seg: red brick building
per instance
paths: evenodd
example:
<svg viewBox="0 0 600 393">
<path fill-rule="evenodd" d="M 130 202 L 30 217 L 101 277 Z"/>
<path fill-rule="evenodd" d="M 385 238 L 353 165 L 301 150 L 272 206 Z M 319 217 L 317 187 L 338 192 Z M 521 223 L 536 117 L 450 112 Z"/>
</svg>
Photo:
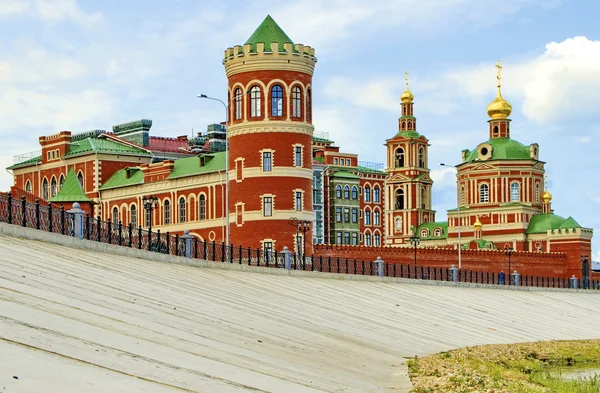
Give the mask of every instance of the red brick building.
<svg viewBox="0 0 600 393">
<path fill-rule="evenodd" d="M 397 132 L 386 141 L 386 168 L 360 164 L 357 154 L 343 152 L 328 139 L 314 136 L 312 99 L 315 50 L 292 41 L 269 15 L 245 43 L 226 49 L 223 61 L 228 82 L 228 122 L 209 126 L 206 136 L 165 138 L 150 136 L 151 120 L 143 120 L 114 126 L 112 132 L 97 130 L 75 135 L 68 131 L 40 138 L 41 154 L 23 159 L 10 167 L 14 175 L 14 192 L 56 203 L 83 202 L 90 214 L 115 222 L 158 229 L 163 232 L 182 233 L 185 229 L 203 240 L 225 242 L 229 220 L 229 242 L 237 246 L 280 250 L 285 246 L 297 251 L 305 244 L 307 255 L 312 253 L 315 238 L 315 253 L 372 259 L 379 255 L 393 263 L 414 259 L 414 243 L 419 242 L 416 252 L 420 264 L 461 264 L 465 268 L 504 271 L 509 250 L 517 268 L 525 274 L 583 275 L 582 256 L 591 256 L 592 229 L 583 228 L 572 218 L 555 215 L 551 208 L 551 196 L 544 182 L 544 162 L 540 160 L 538 144 L 526 146 L 511 138 L 510 120 L 511 106 L 500 93 L 500 68 L 498 64 L 498 94 L 488 107 L 488 139 L 471 150 L 463 150 L 457 173 L 459 209 L 449 210 L 447 221 L 437 222 L 431 201 L 433 186 L 429 168 L 428 139 L 418 132 L 413 94 L 408 89 L 402 94 Z M 157 205 L 148 210 L 143 206 L 144 196 L 156 197 Z M 291 220 L 313 223 L 307 231 L 299 231 Z M 224 152 L 226 134 L 230 151 Z"/>
</svg>

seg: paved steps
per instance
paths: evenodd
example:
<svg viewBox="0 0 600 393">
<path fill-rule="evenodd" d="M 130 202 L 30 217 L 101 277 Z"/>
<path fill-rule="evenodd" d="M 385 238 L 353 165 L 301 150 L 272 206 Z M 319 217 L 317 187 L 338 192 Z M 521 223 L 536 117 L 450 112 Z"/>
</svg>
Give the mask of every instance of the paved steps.
<svg viewBox="0 0 600 393">
<path fill-rule="evenodd" d="M 219 392 L 404 392 L 410 387 L 404 363 L 406 357 L 420 356 L 454 348 L 481 344 L 600 337 L 600 292 L 509 291 L 505 290 L 326 279 L 317 274 L 301 277 L 253 273 L 233 270 L 202 268 L 157 262 L 0 235 L 0 371 L 0 392 Z"/>
</svg>

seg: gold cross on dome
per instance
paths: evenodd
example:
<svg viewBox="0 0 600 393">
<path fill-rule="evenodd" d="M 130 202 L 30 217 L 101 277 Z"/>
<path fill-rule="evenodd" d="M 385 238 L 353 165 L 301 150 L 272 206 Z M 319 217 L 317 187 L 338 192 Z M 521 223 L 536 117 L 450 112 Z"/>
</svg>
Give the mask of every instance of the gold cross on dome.
<svg viewBox="0 0 600 393">
<path fill-rule="evenodd" d="M 497 74 L 498 86 L 500 89 L 501 85 L 501 71 L 502 67 L 500 63 L 500 60 L 498 60 L 496 65 L 494 66 L 498 69 Z"/>
<path fill-rule="evenodd" d="M 408 85 L 409 73 L 407 69 L 405 72 L 405 78 L 406 90 L 408 90 Z"/>
</svg>

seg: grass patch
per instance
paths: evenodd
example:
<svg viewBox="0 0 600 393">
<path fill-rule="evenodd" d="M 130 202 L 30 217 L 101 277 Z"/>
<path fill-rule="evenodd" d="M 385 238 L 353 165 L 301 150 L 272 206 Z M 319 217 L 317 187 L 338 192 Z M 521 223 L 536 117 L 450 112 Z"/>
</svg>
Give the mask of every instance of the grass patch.
<svg viewBox="0 0 600 393">
<path fill-rule="evenodd" d="M 570 381 L 562 379 L 554 370 L 596 364 L 600 368 L 600 340 L 586 340 L 584 341 L 557 341 L 471 347 L 464 348 L 412 360 L 408 362 L 409 375 L 414 386 L 413 393 L 435 392 L 440 393 L 484 392 L 489 393 L 545 393 L 549 392 L 564 393 L 600 393 L 600 378 L 592 377 L 579 381 Z"/>
</svg>

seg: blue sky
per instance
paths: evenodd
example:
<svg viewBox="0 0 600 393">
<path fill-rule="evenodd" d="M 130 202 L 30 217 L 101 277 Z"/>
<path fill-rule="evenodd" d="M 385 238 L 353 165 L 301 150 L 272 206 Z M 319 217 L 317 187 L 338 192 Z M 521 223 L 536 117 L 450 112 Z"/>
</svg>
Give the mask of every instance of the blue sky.
<svg viewBox="0 0 600 393">
<path fill-rule="evenodd" d="M 10 166 L 14 154 L 39 150 L 38 137 L 68 130 L 110 129 L 113 124 L 144 118 L 153 119 L 152 135 L 177 136 L 205 129 L 206 124 L 224 120 L 223 108 L 218 103 L 196 99 L 197 92 L 225 98 L 226 80 L 221 62 L 224 48 L 243 43 L 269 13 L 295 42 L 316 47 L 317 64 L 314 79 L 314 121 L 317 131 L 327 132 L 344 151 L 360 153 L 360 160 L 384 162 L 384 140 L 395 135 L 405 69 L 409 70 L 419 130 L 431 140 L 430 164 L 435 182 L 433 203 L 440 219 L 445 219 L 445 210 L 454 206 L 455 187 L 453 170 L 438 167 L 436 163 L 458 164 L 461 149 L 471 149 L 488 138 L 486 106 L 494 97 L 497 58 L 503 63 L 503 96 L 513 104 L 511 137 L 525 144 L 537 142 L 549 176 L 555 212 L 565 217 L 571 215 L 582 225 L 595 229 L 594 259 L 600 259 L 600 183 L 597 179 L 600 133 L 600 30 L 593 16 L 600 14 L 600 2 L 569 0 L 378 0 L 280 1 L 104 0 L 1 0 L 0 5 L 0 101 L 0 166 Z M 0 174 L 0 189 L 7 189 L 13 178 L 3 170 Z"/>
</svg>

